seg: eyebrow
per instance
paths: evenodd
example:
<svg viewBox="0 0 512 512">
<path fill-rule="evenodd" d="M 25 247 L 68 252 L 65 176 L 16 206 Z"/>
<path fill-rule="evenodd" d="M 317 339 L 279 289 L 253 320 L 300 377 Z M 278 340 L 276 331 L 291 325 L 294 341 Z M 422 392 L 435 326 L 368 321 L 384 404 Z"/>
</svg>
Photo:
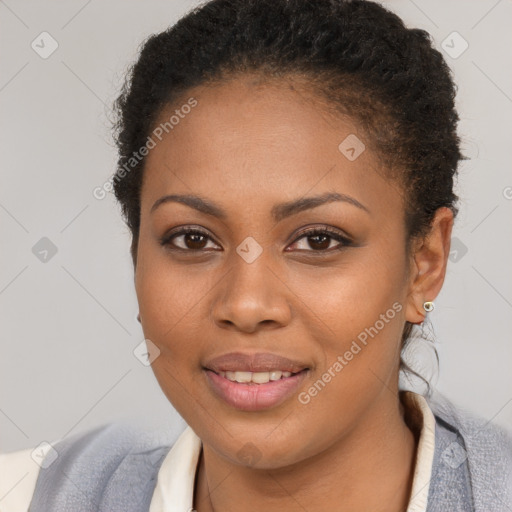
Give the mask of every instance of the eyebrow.
<svg viewBox="0 0 512 512">
<path fill-rule="evenodd" d="M 271 214 L 274 220 L 278 222 L 297 213 L 323 205 L 334 201 L 344 202 L 352 205 L 371 214 L 369 209 L 354 198 L 348 195 L 334 192 L 329 192 L 322 195 L 302 198 L 274 205 L 271 210 Z M 195 195 L 178 195 L 174 194 L 164 196 L 158 199 L 151 208 L 150 213 L 152 213 L 160 206 L 165 203 L 174 202 L 184 204 L 201 212 L 224 220 L 228 217 L 227 213 L 219 206 L 213 202 Z"/>
</svg>

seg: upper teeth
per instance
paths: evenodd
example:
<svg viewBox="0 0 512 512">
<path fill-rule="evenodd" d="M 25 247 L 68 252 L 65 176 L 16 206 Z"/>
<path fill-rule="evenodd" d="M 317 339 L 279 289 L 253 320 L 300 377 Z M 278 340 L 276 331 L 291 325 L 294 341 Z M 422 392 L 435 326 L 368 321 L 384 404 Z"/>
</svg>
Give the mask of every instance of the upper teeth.
<svg viewBox="0 0 512 512">
<path fill-rule="evenodd" d="M 235 381 L 241 383 L 248 383 L 252 382 L 258 384 L 268 383 L 270 381 L 274 381 L 291 376 L 291 372 L 285 371 L 256 372 L 236 371 L 228 371 L 224 372 L 219 370 L 218 374 L 228 379 L 228 380 Z"/>
</svg>

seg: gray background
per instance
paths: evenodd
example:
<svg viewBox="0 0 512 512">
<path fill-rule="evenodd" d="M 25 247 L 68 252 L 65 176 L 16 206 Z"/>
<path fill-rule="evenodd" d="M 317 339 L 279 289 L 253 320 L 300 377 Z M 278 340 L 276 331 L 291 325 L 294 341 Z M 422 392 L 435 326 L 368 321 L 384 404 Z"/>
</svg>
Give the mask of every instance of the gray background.
<svg viewBox="0 0 512 512">
<path fill-rule="evenodd" d="M 111 193 L 103 200 L 94 199 L 92 190 L 106 182 L 114 169 L 116 156 L 110 133 L 109 110 L 128 64 L 135 58 L 138 45 L 148 34 L 164 29 L 196 4 L 195 0 L 101 1 L 0 0 L 0 121 L 1 155 L 0 221 L 1 225 L 0 306 L 1 346 L 0 369 L 0 452 L 37 446 L 43 440 L 52 441 L 118 418 L 136 418 L 153 425 L 165 424 L 180 432 L 184 424 L 162 393 L 149 367 L 144 366 L 132 353 L 144 338 L 136 320 L 137 308 L 129 249 L 129 237 Z M 429 30 L 454 71 L 459 88 L 458 101 L 463 152 L 471 159 L 461 164 L 458 188 L 461 210 L 454 229 L 453 250 L 443 291 L 437 298 L 435 311 L 430 314 L 441 362 L 437 388 L 455 402 L 512 429 L 512 347 L 510 333 L 512 314 L 511 232 L 512 188 L 510 139 L 512 96 L 511 0 L 399 1 L 385 2 L 410 25 Z M 31 48 L 32 41 L 42 46 L 40 34 L 45 30 L 58 42 L 58 49 L 45 60 Z M 44 262 L 32 250 L 46 236 L 58 251 Z M 426 365 L 430 357 L 424 341 L 416 343 L 416 359 Z M 470 46 L 460 55 L 464 42 L 452 32 L 457 31 Z M 45 39 L 45 51 L 51 48 L 49 39 Z"/>
</svg>

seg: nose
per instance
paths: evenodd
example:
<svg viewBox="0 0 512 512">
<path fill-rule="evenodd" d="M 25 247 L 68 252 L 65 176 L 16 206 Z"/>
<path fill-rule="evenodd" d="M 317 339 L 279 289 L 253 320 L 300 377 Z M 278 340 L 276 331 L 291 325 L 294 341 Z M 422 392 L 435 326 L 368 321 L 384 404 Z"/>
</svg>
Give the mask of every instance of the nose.
<svg viewBox="0 0 512 512">
<path fill-rule="evenodd" d="M 212 305 L 211 314 L 216 325 L 224 329 L 231 329 L 251 333 L 263 328 L 278 328 L 289 324 L 292 314 L 290 303 L 291 293 L 281 277 L 276 270 L 272 269 L 263 253 L 257 260 L 249 264 L 236 254 L 228 273 L 219 285 Z"/>
</svg>

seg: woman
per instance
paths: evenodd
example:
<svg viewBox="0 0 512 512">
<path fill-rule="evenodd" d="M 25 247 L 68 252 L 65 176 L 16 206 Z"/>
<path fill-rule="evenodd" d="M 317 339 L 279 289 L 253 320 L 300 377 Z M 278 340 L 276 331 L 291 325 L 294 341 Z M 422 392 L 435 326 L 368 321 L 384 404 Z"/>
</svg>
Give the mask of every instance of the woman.
<svg viewBox="0 0 512 512">
<path fill-rule="evenodd" d="M 148 346 L 148 358 L 163 392 L 189 425 L 175 444 L 162 433 L 138 432 L 123 425 L 109 425 L 45 446 L 41 471 L 23 497 L 32 512 L 101 510 L 138 511 L 320 511 L 499 511 L 512 508 L 512 442 L 505 432 L 457 409 L 444 399 L 399 390 L 399 372 L 407 369 L 400 356 L 416 325 L 422 325 L 443 285 L 456 206 L 453 182 L 461 157 L 454 104 L 455 90 L 447 65 L 424 31 L 406 28 L 398 17 L 374 2 L 333 0 L 213 0 L 188 14 L 172 28 L 147 40 L 118 100 L 118 168 L 112 184 L 132 235 L 132 254 L 141 323 Z"/>
</svg>

